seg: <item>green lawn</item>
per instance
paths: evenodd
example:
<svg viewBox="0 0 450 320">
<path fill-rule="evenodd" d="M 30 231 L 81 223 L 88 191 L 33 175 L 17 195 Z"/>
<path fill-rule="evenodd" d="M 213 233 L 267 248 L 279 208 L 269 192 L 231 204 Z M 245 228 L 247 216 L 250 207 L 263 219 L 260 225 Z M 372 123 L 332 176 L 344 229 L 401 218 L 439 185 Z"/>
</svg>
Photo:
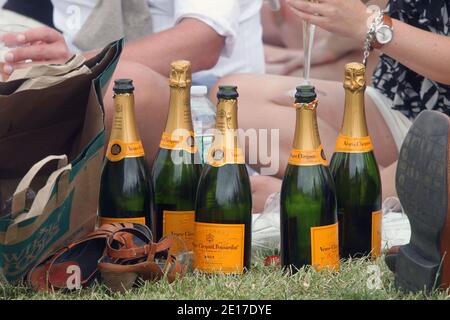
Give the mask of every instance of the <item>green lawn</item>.
<svg viewBox="0 0 450 320">
<path fill-rule="evenodd" d="M 191 299 L 195 300 L 220 299 L 341 299 L 450 299 L 450 292 L 436 292 L 430 295 L 420 294 L 403 294 L 395 289 L 392 275 L 384 264 L 383 259 L 373 262 L 361 260 L 348 261 L 341 264 L 341 272 L 334 274 L 323 272 L 318 273 L 311 270 L 301 270 L 293 276 L 287 276 L 279 269 L 265 266 L 259 261 L 250 272 L 242 276 L 209 276 L 193 273 L 170 285 L 163 281 L 156 283 L 148 283 L 125 294 L 109 294 L 106 288 L 100 285 L 70 294 L 36 294 L 23 287 L 16 288 L 0 285 L 0 299 L 90 299 L 94 300 L 117 299 Z M 381 273 L 380 289 L 368 289 L 368 281 L 370 274 L 369 269 L 378 266 Z"/>
</svg>

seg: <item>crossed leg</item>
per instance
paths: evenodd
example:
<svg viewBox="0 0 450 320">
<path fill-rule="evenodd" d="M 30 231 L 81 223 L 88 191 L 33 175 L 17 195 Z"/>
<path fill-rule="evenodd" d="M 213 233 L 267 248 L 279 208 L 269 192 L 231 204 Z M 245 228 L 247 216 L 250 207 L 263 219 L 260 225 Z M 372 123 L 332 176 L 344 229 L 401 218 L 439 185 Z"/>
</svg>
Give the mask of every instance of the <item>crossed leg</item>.
<svg viewBox="0 0 450 320">
<path fill-rule="evenodd" d="M 295 128 L 295 111 L 292 107 L 293 99 L 288 95 L 300 82 L 299 78 L 270 75 L 257 75 L 243 74 L 225 77 L 216 85 L 227 84 L 237 85 L 240 94 L 239 107 L 239 126 L 245 130 L 250 129 L 274 129 L 279 130 L 279 152 L 272 156 L 272 162 L 278 162 L 278 167 L 273 177 L 252 177 L 252 183 L 254 194 L 254 211 L 261 210 L 268 195 L 279 190 L 281 183 L 278 179 L 282 179 L 287 163 Z M 331 157 L 342 120 L 344 107 L 344 90 L 341 83 L 321 80 L 312 80 L 317 90 L 319 100 L 318 119 L 321 138 L 328 160 Z M 384 197 L 395 195 L 394 180 L 395 165 L 398 156 L 398 152 L 391 133 L 378 109 L 370 98 L 366 96 L 366 115 L 368 122 L 369 131 L 373 140 L 376 156 L 381 169 L 384 193 Z M 251 165 L 258 169 L 265 168 L 264 164 L 259 161 Z M 211 92 L 216 92 L 217 88 Z"/>
</svg>

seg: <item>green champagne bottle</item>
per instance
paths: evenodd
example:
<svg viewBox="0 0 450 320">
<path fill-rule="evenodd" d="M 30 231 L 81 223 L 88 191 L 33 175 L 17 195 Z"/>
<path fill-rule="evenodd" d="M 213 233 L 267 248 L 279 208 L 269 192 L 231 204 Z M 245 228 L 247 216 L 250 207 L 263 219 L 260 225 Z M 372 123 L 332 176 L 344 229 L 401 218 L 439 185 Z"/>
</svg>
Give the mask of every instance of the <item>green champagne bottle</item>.
<svg viewBox="0 0 450 320">
<path fill-rule="evenodd" d="M 237 87 L 229 86 L 221 86 L 217 96 L 219 100 L 217 108 L 216 125 L 213 144 L 209 152 L 207 163 L 204 167 L 201 176 L 197 193 L 196 206 L 194 248 L 194 268 L 200 271 L 208 273 L 227 273 L 240 274 L 249 269 L 251 261 L 251 247 L 252 197 L 250 183 L 243 152 L 238 142 L 237 103 Z"/>
<path fill-rule="evenodd" d="M 111 135 L 101 177 L 99 204 L 99 225 L 117 222 L 129 222 L 145 224 L 152 228 L 151 205 L 151 183 L 147 166 L 144 157 L 144 151 L 136 124 L 134 106 L 134 88 L 131 79 L 115 80 L 114 93 L 114 114 Z"/>
<path fill-rule="evenodd" d="M 311 265 L 317 270 L 324 268 L 339 271 L 339 245 L 337 211 L 335 188 L 320 139 L 317 121 L 317 97 L 313 86 L 301 86 L 297 88 L 296 99 L 294 106 L 296 110 L 296 126 L 293 146 L 283 181 L 280 198 L 281 240 L 281 258 L 283 266 L 294 267 L 292 272 L 306 265 Z"/>
<path fill-rule="evenodd" d="M 183 243 L 176 241 L 173 249 L 175 252 L 192 251 L 193 246 L 196 192 L 201 171 L 201 165 L 197 161 L 190 105 L 191 65 L 189 61 L 174 61 L 171 66 L 169 111 L 165 129 L 163 133 L 158 153 L 152 169 L 154 196 L 154 232 L 157 240 L 171 233 L 181 239 Z"/>
<path fill-rule="evenodd" d="M 357 63 L 346 64 L 346 70 L 344 86 L 345 90 L 345 106 L 343 122 L 336 144 L 335 152 L 331 161 L 331 169 L 337 192 L 338 216 L 340 231 L 340 252 L 342 258 L 368 256 L 377 257 L 381 255 L 381 221 L 382 217 L 381 196 L 381 180 L 378 166 L 373 151 L 373 146 L 368 132 L 365 115 L 364 94 L 366 86 L 364 65 Z"/>
</svg>

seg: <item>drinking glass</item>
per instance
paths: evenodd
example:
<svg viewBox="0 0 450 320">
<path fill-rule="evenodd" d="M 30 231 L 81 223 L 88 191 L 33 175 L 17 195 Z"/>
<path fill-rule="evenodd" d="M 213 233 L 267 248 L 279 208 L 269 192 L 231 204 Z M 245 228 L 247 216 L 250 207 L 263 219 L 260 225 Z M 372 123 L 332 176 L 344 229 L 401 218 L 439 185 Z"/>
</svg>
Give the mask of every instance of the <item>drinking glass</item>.
<svg viewBox="0 0 450 320">
<path fill-rule="evenodd" d="M 304 75 L 304 81 L 308 84 L 310 83 L 309 79 L 310 79 L 311 58 L 316 26 L 308 22 L 304 21 L 303 24 L 303 36 L 304 58 L 304 69 L 303 67 L 304 72 L 303 77 Z M 306 1 L 313 2 L 319 2 L 316 0 L 308 0 Z"/>
<path fill-rule="evenodd" d="M 17 35 L 21 34 L 31 28 L 25 25 L 13 24 L 0 24 L 0 81 L 5 81 L 9 78 L 8 74 L 4 73 L 3 69 L 5 62 L 5 57 L 8 52 L 12 49 L 25 46 L 18 44 L 17 39 Z"/>
</svg>

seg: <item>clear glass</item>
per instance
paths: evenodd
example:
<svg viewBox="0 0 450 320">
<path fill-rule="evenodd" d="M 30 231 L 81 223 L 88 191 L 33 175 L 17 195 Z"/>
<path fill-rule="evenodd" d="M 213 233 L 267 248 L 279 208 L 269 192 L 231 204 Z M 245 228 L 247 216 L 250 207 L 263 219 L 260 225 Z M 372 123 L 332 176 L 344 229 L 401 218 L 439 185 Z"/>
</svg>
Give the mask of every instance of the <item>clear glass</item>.
<svg viewBox="0 0 450 320">
<path fill-rule="evenodd" d="M 0 24 L 0 81 L 5 81 L 9 78 L 8 74 L 4 73 L 5 56 L 10 50 L 14 48 L 21 47 L 17 42 L 17 35 L 26 31 L 31 28 L 25 25 L 13 24 Z"/>
<path fill-rule="evenodd" d="M 216 108 L 212 102 L 209 99 L 206 94 L 197 95 L 192 93 L 191 98 L 191 107 L 192 117 L 195 134 L 199 148 L 199 152 L 203 165 L 206 161 L 207 155 L 212 143 L 214 135 L 213 130 L 215 126 Z"/>
<path fill-rule="evenodd" d="M 304 58 L 304 73 L 303 77 L 304 77 L 305 84 L 310 84 L 310 76 L 311 60 L 312 50 L 313 46 L 316 26 L 308 22 L 304 21 L 303 24 L 303 36 Z M 310 2 L 319 2 L 316 0 L 307 0 Z"/>
</svg>

